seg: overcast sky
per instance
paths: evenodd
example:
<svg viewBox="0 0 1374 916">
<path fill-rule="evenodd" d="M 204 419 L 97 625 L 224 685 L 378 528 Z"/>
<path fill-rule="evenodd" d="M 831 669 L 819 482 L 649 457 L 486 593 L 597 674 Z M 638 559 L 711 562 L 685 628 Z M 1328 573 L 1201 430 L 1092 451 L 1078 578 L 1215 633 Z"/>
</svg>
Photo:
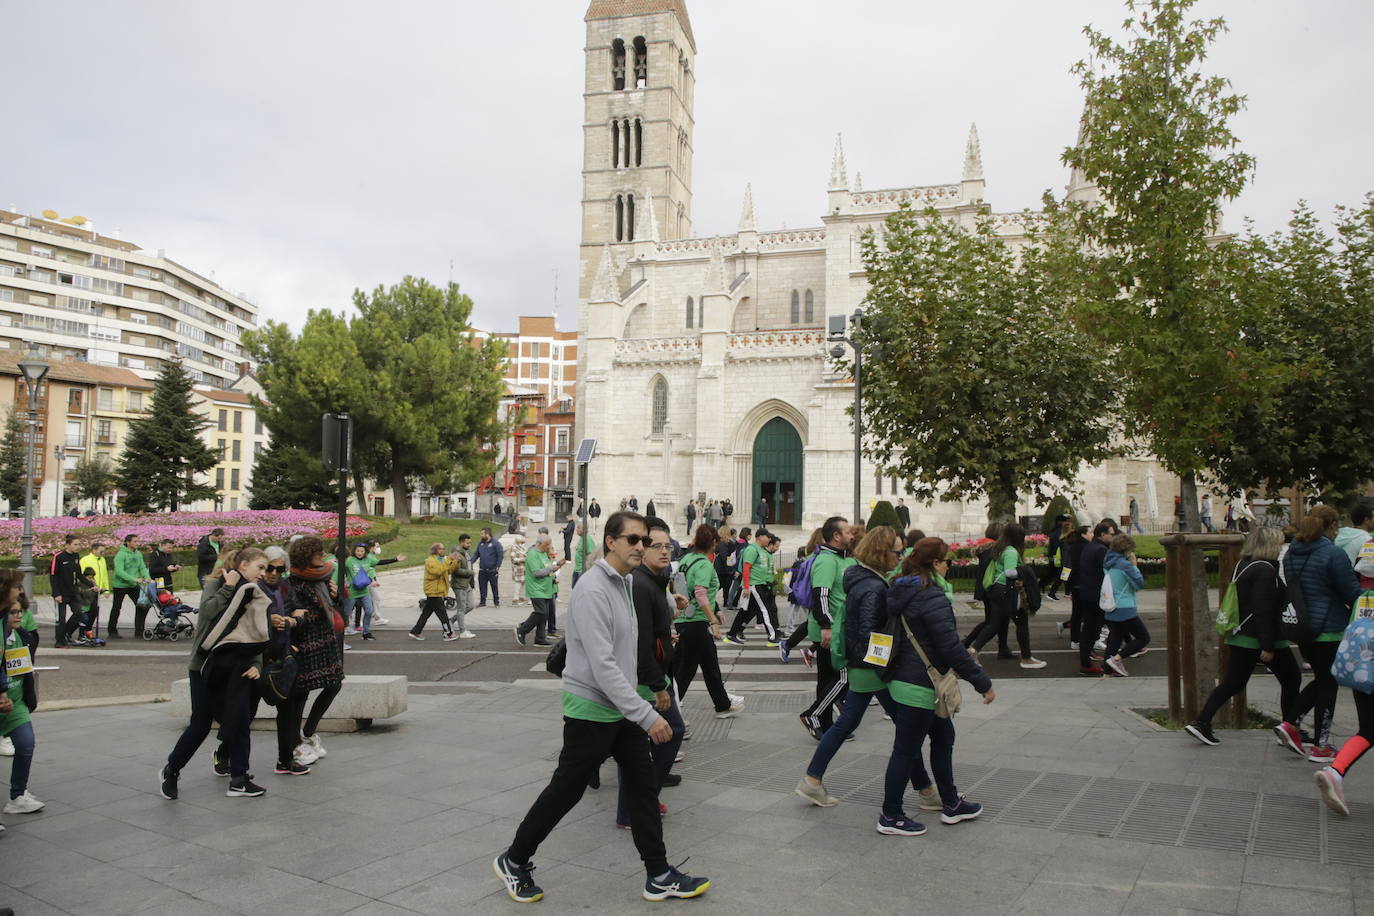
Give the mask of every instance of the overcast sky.
<svg viewBox="0 0 1374 916">
<path fill-rule="evenodd" d="M 0 143 L 0 206 L 88 216 L 98 229 L 158 250 L 254 300 L 264 316 L 298 325 L 309 307 L 347 308 L 351 292 L 414 274 L 442 282 L 451 274 L 475 300 L 477 325 L 514 330 L 516 315 L 550 313 L 557 270 L 561 327 L 575 325 L 585 0 L 527 0 L 523 2 L 310 0 L 9 2 L 1 4 L 9 85 L 5 138 Z M 1058 155 L 1073 138 L 1082 98 L 1068 68 L 1085 53 L 1084 23 L 1116 27 L 1125 13 L 1113 0 L 922 0 L 687 0 L 698 46 L 694 182 L 695 235 L 728 234 L 736 229 L 744 184 L 752 180 L 760 229 L 820 225 L 834 135 L 842 130 L 850 167 L 870 189 L 958 181 L 968 123 L 976 120 L 982 138 L 988 200 L 997 211 L 1035 206 L 1042 190 L 1066 184 Z M 1278 229 L 1299 197 L 1323 214 L 1374 189 L 1374 124 L 1367 95 L 1374 84 L 1374 4 L 1364 0 L 1203 0 L 1198 12 L 1230 20 L 1210 63 L 1250 99 L 1234 130 L 1259 163 L 1253 184 L 1228 210 L 1228 229 L 1249 215 L 1264 229 Z"/>
</svg>

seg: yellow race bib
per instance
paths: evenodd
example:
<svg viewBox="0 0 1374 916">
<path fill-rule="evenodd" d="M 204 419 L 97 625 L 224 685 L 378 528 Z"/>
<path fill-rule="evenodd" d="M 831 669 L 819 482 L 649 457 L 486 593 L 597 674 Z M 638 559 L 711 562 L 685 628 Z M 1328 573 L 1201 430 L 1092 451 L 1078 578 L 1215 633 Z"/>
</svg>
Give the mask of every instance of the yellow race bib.
<svg viewBox="0 0 1374 916">
<path fill-rule="evenodd" d="M 4 654 L 4 665 L 6 675 L 12 678 L 27 675 L 34 671 L 28 647 L 22 645 L 15 647 L 6 647 Z"/>
<path fill-rule="evenodd" d="M 876 631 L 871 633 L 864 661 L 869 664 L 879 667 L 886 667 L 890 661 L 893 645 L 893 637 Z"/>
</svg>

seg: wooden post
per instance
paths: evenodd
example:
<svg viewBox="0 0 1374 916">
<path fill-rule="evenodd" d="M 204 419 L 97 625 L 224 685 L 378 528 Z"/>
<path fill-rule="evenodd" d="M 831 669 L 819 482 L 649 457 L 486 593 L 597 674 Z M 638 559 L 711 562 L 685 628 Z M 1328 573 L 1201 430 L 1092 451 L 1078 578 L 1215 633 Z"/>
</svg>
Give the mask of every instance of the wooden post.
<svg viewBox="0 0 1374 916">
<path fill-rule="evenodd" d="M 1179 606 L 1180 572 L 1177 558 L 1180 552 L 1174 545 L 1170 544 L 1166 546 L 1166 642 L 1168 689 L 1168 710 L 1171 721 L 1178 722 L 1182 720 L 1181 675 L 1181 630 L 1179 618 Z"/>
<path fill-rule="evenodd" d="M 1184 543 L 1177 552 L 1180 584 L 1179 595 L 1179 616 L 1181 635 L 1181 662 L 1183 707 L 1184 721 L 1190 722 L 1195 720 L 1199 711 L 1196 686 L 1198 682 L 1198 673 L 1195 632 L 1194 609 L 1194 599 L 1192 583 L 1194 552 Z"/>
<path fill-rule="evenodd" d="M 1226 546 L 1221 549 L 1219 561 L 1219 598 L 1218 611 L 1220 607 L 1220 602 L 1225 600 L 1227 593 L 1232 586 L 1232 577 L 1239 558 L 1240 546 L 1235 544 Z M 1248 702 L 1245 690 L 1242 690 L 1232 698 L 1230 711 L 1231 727 L 1238 729 L 1245 728 L 1248 722 Z M 1224 637 L 1218 635 L 1219 649 L 1219 671 L 1225 671 L 1229 665 L 1229 646 L 1225 644 Z"/>
</svg>

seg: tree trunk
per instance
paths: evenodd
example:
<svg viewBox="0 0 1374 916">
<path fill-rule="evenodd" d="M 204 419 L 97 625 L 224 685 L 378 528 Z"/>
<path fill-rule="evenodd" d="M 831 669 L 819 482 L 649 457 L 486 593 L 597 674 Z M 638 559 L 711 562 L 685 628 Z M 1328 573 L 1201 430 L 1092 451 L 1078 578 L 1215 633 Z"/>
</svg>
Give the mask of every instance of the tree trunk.
<svg viewBox="0 0 1374 916">
<path fill-rule="evenodd" d="M 1210 610 L 1210 596 L 1203 549 L 1190 547 L 1190 563 L 1192 575 L 1191 587 L 1193 602 L 1193 634 L 1194 656 L 1197 675 L 1196 682 L 1188 687 L 1193 695 L 1194 708 L 1201 709 L 1215 684 L 1218 672 L 1218 655 L 1214 616 Z M 1181 477 L 1181 494 L 1188 534 L 1200 532 L 1198 493 L 1196 476 L 1191 472 Z"/>
<path fill-rule="evenodd" d="M 988 489 L 988 518 L 990 523 L 1008 524 L 1016 521 L 1017 493 L 1009 475 L 1003 475 L 1002 479 L 992 484 Z"/>
<path fill-rule="evenodd" d="M 406 524 L 411 521 L 411 514 L 407 481 L 404 472 L 397 467 L 393 461 L 392 478 L 392 489 L 395 512 L 394 516 L 399 523 Z"/>
<path fill-rule="evenodd" d="M 358 506 L 358 513 L 362 515 L 366 515 L 370 514 L 370 507 L 366 504 L 365 497 L 364 479 L 362 474 L 357 472 L 355 468 L 352 475 L 354 491 L 354 495 Z"/>
</svg>

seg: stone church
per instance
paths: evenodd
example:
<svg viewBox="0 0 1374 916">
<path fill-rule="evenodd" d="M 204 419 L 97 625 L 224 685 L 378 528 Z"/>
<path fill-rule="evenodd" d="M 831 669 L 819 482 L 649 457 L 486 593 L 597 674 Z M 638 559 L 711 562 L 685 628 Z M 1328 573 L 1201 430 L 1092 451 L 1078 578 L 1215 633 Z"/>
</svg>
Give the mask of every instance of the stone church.
<svg viewBox="0 0 1374 916">
<path fill-rule="evenodd" d="M 586 491 L 608 508 L 633 493 L 642 507 L 653 497 L 658 513 L 678 525 L 688 498 L 731 498 L 741 520 L 765 497 L 775 524 L 814 526 L 831 514 L 853 512 L 853 434 L 846 408 L 853 403 L 853 381 L 830 368 L 827 317 L 852 315 L 868 291 L 859 246 L 862 231 L 878 226 L 904 202 L 969 224 L 978 214 L 990 214 L 997 231 L 1013 244 L 1025 239 L 1021 213 L 995 213 L 984 200 L 985 185 L 977 131 L 971 129 L 958 181 L 865 191 L 848 175 L 842 141 L 837 137 L 827 185 L 813 189 L 821 210 L 815 227 L 772 231 L 758 228 L 750 188 L 744 188 L 738 232 L 728 237 L 698 238 L 692 232 L 695 39 L 684 0 L 592 0 L 586 14 L 584 152 L 579 298 L 578 436 L 598 440 Z M 1177 484 L 1151 460 L 1120 460 L 1085 470 L 1078 480 L 1083 510 L 1094 517 L 1121 515 L 1133 493 L 1148 524 L 1147 490 L 1154 490 L 1158 520 L 1167 525 Z M 987 518 L 982 503 L 916 504 L 907 496 L 915 524 L 946 535 L 980 532 Z M 864 461 L 861 477 L 865 515 L 872 499 L 906 497 L 904 485 Z M 1071 176 L 1069 195 L 1093 193 Z M 1031 516 L 1039 508 L 1023 497 L 1017 512 Z"/>
</svg>

